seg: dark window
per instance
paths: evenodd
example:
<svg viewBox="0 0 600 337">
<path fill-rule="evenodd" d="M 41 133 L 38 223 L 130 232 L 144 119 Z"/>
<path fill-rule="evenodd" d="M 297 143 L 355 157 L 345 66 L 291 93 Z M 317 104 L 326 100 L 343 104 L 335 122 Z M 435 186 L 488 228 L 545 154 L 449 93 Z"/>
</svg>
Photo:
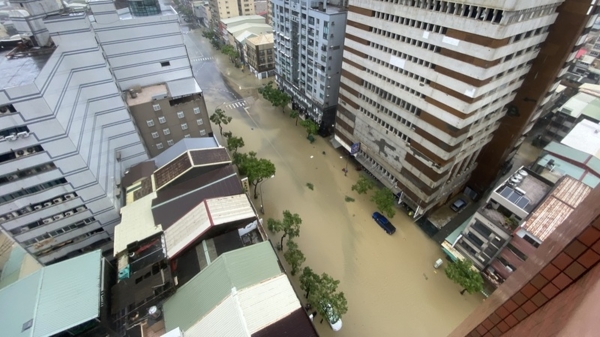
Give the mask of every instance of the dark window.
<svg viewBox="0 0 600 337">
<path fill-rule="evenodd" d="M 527 258 L 527 256 L 519 250 L 516 247 L 509 243 L 507 246 L 507 248 L 522 260 L 525 261 Z"/>
<path fill-rule="evenodd" d="M 478 221 L 476 221 L 474 225 L 473 224 L 474 229 L 485 237 L 489 237 L 492 232 L 490 229 L 483 224 Z"/>
<path fill-rule="evenodd" d="M 467 236 L 471 242 L 475 244 L 477 247 L 481 247 L 482 246 L 484 242 L 478 237 L 474 234 L 470 232 L 467 235 Z"/>
<path fill-rule="evenodd" d="M 531 237 L 528 235 L 524 235 L 523 239 L 528 242 L 533 246 L 537 248 L 540 244 Z"/>
<path fill-rule="evenodd" d="M 170 66 L 170 62 L 168 61 L 163 62 L 159 63 L 161 64 L 161 68 L 162 67 Z"/>
</svg>

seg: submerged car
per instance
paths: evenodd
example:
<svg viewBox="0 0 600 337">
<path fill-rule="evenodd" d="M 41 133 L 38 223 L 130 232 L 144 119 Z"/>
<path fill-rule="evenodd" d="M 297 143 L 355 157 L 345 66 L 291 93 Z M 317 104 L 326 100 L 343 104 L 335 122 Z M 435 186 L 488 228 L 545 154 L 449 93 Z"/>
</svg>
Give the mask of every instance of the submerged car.
<svg viewBox="0 0 600 337">
<path fill-rule="evenodd" d="M 372 216 L 372 217 L 387 234 L 391 235 L 395 233 L 396 229 L 389 221 L 387 218 L 378 212 L 374 212 Z"/>
<path fill-rule="evenodd" d="M 333 331 L 337 331 L 341 330 L 342 326 L 342 320 L 332 307 L 330 303 L 324 303 L 324 302 L 320 304 L 322 305 L 324 310 L 327 314 L 326 318 Z"/>
</svg>

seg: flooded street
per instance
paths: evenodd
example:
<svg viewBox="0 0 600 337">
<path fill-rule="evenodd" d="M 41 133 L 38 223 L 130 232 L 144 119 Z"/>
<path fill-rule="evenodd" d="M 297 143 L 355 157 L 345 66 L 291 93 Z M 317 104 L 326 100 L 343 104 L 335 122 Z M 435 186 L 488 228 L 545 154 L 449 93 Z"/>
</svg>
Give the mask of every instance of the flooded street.
<svg viewBox="0 0 600 337">
<path fill-rule="evenodd" d="M 187 37 L 194 40 L 194 47 L 199 56 L 213 56 L 229 87 L 234 88 L 239 96 L 230 96 L 221 84 L 206 80 L 217 76 L 205 73 L 212 65 L 195 65 L 197 79 L 201 86 L 207 87 L 206 96 L 208 111 L 226 106 L 225 113 L 233 118 L 233 122 L 224 126 L 224 131 L 232 131 L 234 135 L 243 137 L 246 145 L 240 152 L 257 151 L 258 157 L 270 159 L 278 169 L 274 178 L 266 180 L 262 186 L 265 216 L 280 218 L 285 209 L 300 215 L 303 220 L 300 237 L 296 240 L 306 257 L 305 266 L 309 266 L 319 274 L 324 272 L 341 281 L 340 286 L 348 301 L 348 313 L 342 317 L 343 329 L 336 333 L 317 316 L 315 324 L 321 336 L 411 336 L 447 336 L 484 298 L 480 295 L 459 295 L 461 288 L 447 279 L 442 270 L 436 271 L 433 267 L 434 262 L 444 256 L 439 246 L 431 240 L 405 215 L 398 212 L 391 221 L 398 230 L 390 237 L 371 219 L 375 207 L 368 197 L 351 191 L 351 185 L 357 181 L 358 173 L 350 163 L 348 177 L 343 172 L 346 162 L 325 138 L 318 136 L 313 144 L 308 143 L 303 127 L 294 125 L 294 120 L 259 97 L 254 88 L 261 84 L 256 79 L 235 69 L 223 56 L 211 49 L 206 40 L 201 38 L 198 33 Z M 229 105 L 242 97 L 247 104 L 246 109 Z M 303 296 L 297 276 L 291 278 L 299 296 Z M 354 198 L 355 202 L 345 202 L 345 195 Z M 214 126 L 216 137 L 223 143 L 218 133 L 218 127 Z M 314 191 L 307 188 L 306 183 L 314 184 Z M 260 206 L 260 198 L 254 201 L 258 210 Z M 275 243 L 280 237 L 274 235 L 271 239 Z"/>
</svg>

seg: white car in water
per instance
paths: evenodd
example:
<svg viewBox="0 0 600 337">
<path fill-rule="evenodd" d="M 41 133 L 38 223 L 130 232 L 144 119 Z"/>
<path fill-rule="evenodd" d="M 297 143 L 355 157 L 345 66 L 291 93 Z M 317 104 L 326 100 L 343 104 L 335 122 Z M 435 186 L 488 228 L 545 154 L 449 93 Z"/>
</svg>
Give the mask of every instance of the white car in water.
<svg viewBox="0 0 600 337">
<path fill-rule="evenodd" d="M 320 304 L 323 305 L 325 310 L 324 310 L 327 314 L 326 318 L 333 331 L 337 331 L 341 330 L 342 326 L 342 321 L 338 314 L 334 311 L 330 303 L 324 303 Z"/>
</svg>

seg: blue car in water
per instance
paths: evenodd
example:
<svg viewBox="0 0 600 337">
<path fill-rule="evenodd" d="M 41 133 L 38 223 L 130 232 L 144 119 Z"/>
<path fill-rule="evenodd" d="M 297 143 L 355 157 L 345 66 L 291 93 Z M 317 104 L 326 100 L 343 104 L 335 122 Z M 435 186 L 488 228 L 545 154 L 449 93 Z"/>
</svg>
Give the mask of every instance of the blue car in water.
<svg viewBox="0 0 600 337">
<path fill-rule="evenodd" d="M 395 233 L 396 229 L 389 221 L 387 218 L 378 212 L 374 212 L 372 216 L 372 217 L 387 234 L 391 235 Z"/>
</svg>

